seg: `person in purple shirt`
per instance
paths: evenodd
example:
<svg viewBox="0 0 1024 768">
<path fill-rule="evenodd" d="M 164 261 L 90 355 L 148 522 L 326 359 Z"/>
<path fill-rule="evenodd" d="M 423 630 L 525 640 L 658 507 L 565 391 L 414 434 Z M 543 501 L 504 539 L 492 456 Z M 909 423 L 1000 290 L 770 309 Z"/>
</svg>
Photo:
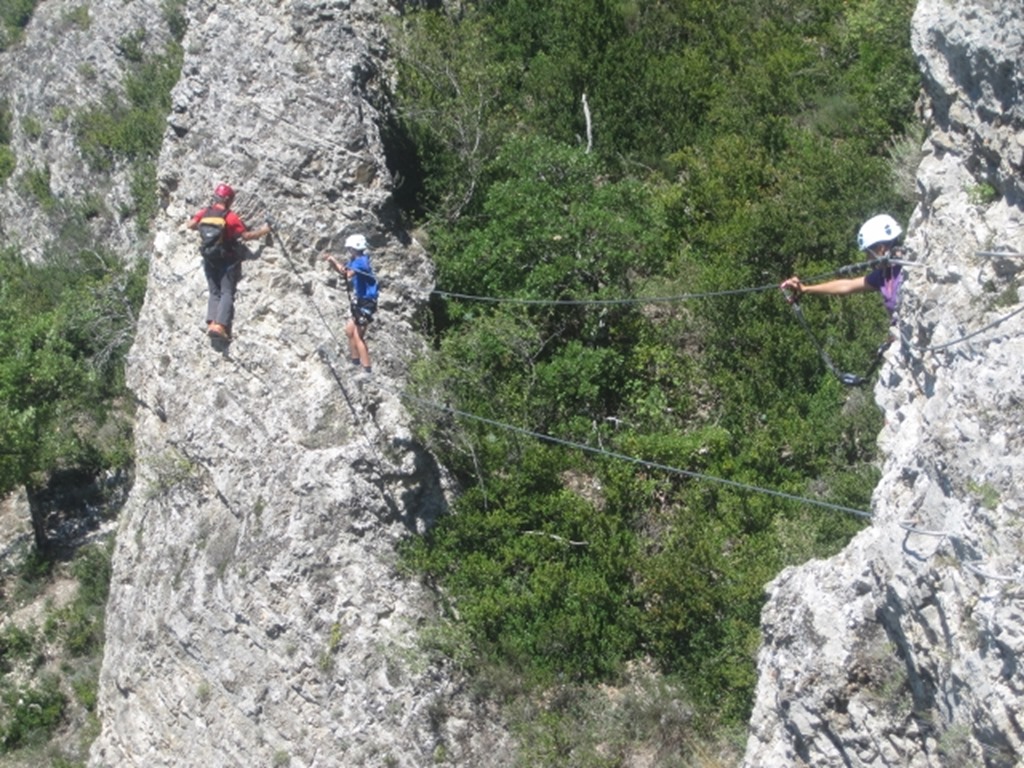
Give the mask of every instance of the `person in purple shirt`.
<svg viewBox="0 0 1024 768">
<path fill-rule="evenodd" d="M 884 265 L 863 276 L 851 278 L 840 278 L 821 283 L 804 285 L 796 275 L 782 282 L 780 288 L 795 301 L 805 294 L 822 295 L 844 295 L 877 290 L 881 295 L 891 323 L 895 324 L 900 298 L 900 288 L 903 278 L 901 264 Z M 897 256 L 896 251 L 902 230 L 897 222 L 888 214 L 881 214 L 868 219 L 861 227 L 858 233 L 858 248 L 875 259 Z"/>
</svg>

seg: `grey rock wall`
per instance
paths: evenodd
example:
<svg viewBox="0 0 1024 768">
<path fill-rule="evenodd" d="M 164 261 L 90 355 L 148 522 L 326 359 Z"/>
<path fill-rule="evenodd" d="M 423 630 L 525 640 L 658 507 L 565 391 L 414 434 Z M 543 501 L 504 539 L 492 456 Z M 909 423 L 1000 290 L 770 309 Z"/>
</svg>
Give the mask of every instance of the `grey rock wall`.
<svg viewBox="0 0 1024 768">
<path fill-rule="evenodd" d="M 399 391 L 409 363 L 422 347 L 416 316 L 433 284 L 429 261 L 395 216 L 380 132 L 388 76 L 384 21 L 393 11 L 384 0 L 269 0 L 189 3 L 185 56 L 158 170 L 163 207 L 152 248 L 141 245 L 131 216 L 96 216 L 80 225 L 116 251 L 152 259 L 149 289 L 127 375 L 138 400 L 138 478 L 119 527 L 99 701 L 102 732 L 92 748 L 90 766 L 336 766 L 509 765 L 513 748 L 498 716 L 478 710 L 457 672 L 434 658 L 416 636 L 435 610 L 428 595 L 396 569 L 395 544 L 444 510 L 450 490 L 445 473 L 415 441 Z M 885 413 L 883 478 L 875 492 L 872 523 L 839 557 L 784 571 L 769 587 L 757 695 L 744 766 L 1014 766 L 1024 761 L 1021 654 L 1024 643 L 1021 453 L 1023 431 L 1019 257 L 978 254 L 1024 252 L 1021 203 L 1023 10 L 1017 0 L 920 0 L 914 22 L 914 44 L 925 79 L 928 134 L 909 239 L 919 260 L 906 285 L 901 344 L 891 349 L 875 394 Z M 23 174 L 45 168 L 58 206 L 74 206 L 91 194 L 113 213 L 131 206 L 128 169 L 92 173 L 76 148 L 70 115 L 99 101 L 102 83 L 116 83 L 123 64 L 118 42 L 145 26 L 147 48 L 158 52 L 169 39 L 159 0 L 44 0 L 22 42 L 0 55 L 0 87 L 11 111 L 18 170 L 0 190 L 0 237 L 37 257 L 57 242 L 46 211 L 26 196 Z M 239 189 L 237 207 L 254 225 L 271 212 L 280 228 L 247 267 L 236 314 L 237 339 L 228 349 L 213 347 L 202 333 L 206 287 L 186 221 L 221 180 Z M 376 371 L 372 382 L 353 382 L 342 358 L 345 295 L 329 285 L 319 254 L 356 230 L 368 235 L 385 293 L 369 340 Z"/>
<path fill-rule="evenodd" d="M 15 172 L 0 188 L 0 238 L 5 245 L 17 246 L 29 259 L 37 259 L 55 247 L 83 247 L 99 241 L 113 253 L 138 254 L 141 249 L 134 218 L 130 214 L 132 203 L 130 169 L 117 165 L 99 174 L 87 164 L 76 139 L 76 118 L 84 112 L 100 105 L 107 91 L 123 95 L 122 80 L 126 65 L 122 40 L 137 40 L 147 55 L 159 55 L 172 38 L 164 18 L 161 0 L 133 0 L 84 3 L 74 0 L 50 0 L 38 3 L 24 37 L 0 54 L 0 100 L 11 115 L 12 148 L 17 162 Z M 48 175 L 49 197 L 45 202 L 31 191 L 30 177 Z M 63 221 L 68 221 L 67 232 L 60 232 Z"/>
<path fill-rule="evenodd" d="M 386 75 L 381 23 L 391 11 L 384 1 L 189 3 L 185 60 L 158 170 L 165 209 L 157 225 L 148 290 L 127 372 L 138 403 L 136 483 L 119 523 L 99 697 L 102 732 L 92 747 L 90 766 L 424 766 L 443 759 L 464 765 L 508 764 L 505 732 L 497 719 L 474 710 L 455 673 L 422 647 L 416 631 L 434 615 L 430 596 L 397 569 L 396 545 L 445 510 L 449 488 L 445 474 L 415 440 L 399 393 L 408 365 L 423 345 L 414 320 L 432 285 L 431 267 L 419 245 L 399 227 L 389 202 L 391 183 L 380 138 L 378 106 Z M 278 231 L 245 267 L 231 347 L 217 346 L 205 337 L 206 287 L 193 234 L 182 226 L 221 180 L 237 188 L 236 206 L 254 227 L 272 212 Z M 321 253 L 356 231 L 367 235 L 384 294 L 368 339 L 375 371 L 370 381 L 354 382 L 344 347 L 345 291 L 329 287 Z"/>
<path fill-rule="evenodd" d="M 1024 165 L 1024 111 L 1020 63 L 1024 49 L 1024 8 L 1016 1 L 920 0 L 913 20 L 913 44 L 924 75 L 927 136 L 918 177 L 919 205 L 910 224 L 909 241 L 920 263 L 910 270 L 901 319 L 902 345 L 891 349 L 875 393 L 887 421 L 879 440 L 885 456 L 882 478 L 873 496 L 873 522 L 837 557 L 788 569 L 769 585 L 757 693 L 744 765 L 752 768 L 787 766 L 1013 767 L 1024 763 L 1024 723 L 1021 715 L 1024 645 L 1024 458 L 1024 319 L 1017 290 L 1024 257 L 981 254 L 1024 252 L 1021 170 Z"/>
</svg>

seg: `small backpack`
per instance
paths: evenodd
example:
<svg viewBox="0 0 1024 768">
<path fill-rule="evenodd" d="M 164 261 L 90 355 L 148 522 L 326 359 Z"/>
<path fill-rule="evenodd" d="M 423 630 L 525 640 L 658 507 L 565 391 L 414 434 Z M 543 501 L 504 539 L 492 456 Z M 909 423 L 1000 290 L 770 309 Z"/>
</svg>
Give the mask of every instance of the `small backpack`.
<svg viewBox="0 0 1024 768">
<path fill-rule="evenodd" d="M 204 211 L 197 227 L 200 237 L 200 252 L 203 258 L 215 263 L 222 263 L 228 260 L 230 255 L 230 244 L 224 239 L 227 210 L 222 208 L 210 207 Z"/>
</svg>

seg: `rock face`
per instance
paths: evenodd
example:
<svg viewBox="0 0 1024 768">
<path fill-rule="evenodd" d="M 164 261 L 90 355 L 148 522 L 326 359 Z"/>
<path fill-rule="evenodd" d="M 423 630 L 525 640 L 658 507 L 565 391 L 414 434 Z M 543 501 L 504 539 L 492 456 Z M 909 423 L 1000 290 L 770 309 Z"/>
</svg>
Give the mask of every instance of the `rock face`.
<svg viewBox="0 0 1024 768">
<path fill-rule="evenodd" d="M 24 40 L 0 55 L 0 87 L 10 114 L 16 174 L 0 187 L 0 234 L 32 257 L 62 245 L 46 206 L 88 205 L 124 215 L 81 215 L 78 227 L 113 250 L 152 258 L 149 287 L 127 373 L 137 400 L 137 480 L 119 524 L 98 707 L 102 727 L 89 766 L 508 766 L 514 761 L 511 741 L 495 713 L 477 711 L 458 674 L 421 647 L 416 631 L 433 616 L 430 596 L 396 567 L 396 544 L 444 511 L 450 489 L 444 472 L 416 442 L 399 392 L 409 363 L 423 347 L 416 316 L 433 284 L 429 260 L 396 218 L 380 130 L 388 92 L 384 21 L 394 12 L 387 0 L 264 0 L 224 3 L 182 2 L 185 58 L 157 170 L 163 207 L 152 248 L 141 245 L 131 213 L 130 169 L 93 173 L 77 148 L 72 114 L 97 102 L 103 86 L 117 82 L 128 39 L 159 52 L 170 39 L 165 0 L 49 0 L 39 3 Z M 786 570 L 769 586 L 757 696 L 744 763 L 748 768 L 787 766 L 1011 767 L 1023 762 L 1024 544 L 1024 405 L 1018 279 L 1024 265 L 1023 250 L 1021 176 L 1024 160 L 1021 54 L 1024 49 L 1024 10 L 1018 0 L 919 0 L 912 37 L 925 79 L 926 153 L 918 175 L 920 203 L 908 230 L 919 264 L 909 269 L 900 329 L 875 393 L 888 421 L 881 437 L 885 458 L 870 525 L 837 557 Z M 206 287 L 193 234 L 182 226 L 221 180 L 239 189 L 236 207 L 253 226 L 272 213 L 278 229 L 246 265 L 230 347 L 213 346 L 203 334 Z M 320 254 L 356 231 L 368 236 L 384 294 L 368 340 L 376 369 L 370 381 L 353 380 L 343 345 L 348 299 L 328 279 Z"/>
<path fill-rule="evenodd" d="M 1007 768 L 1024 763 L 1024 722 L 1022 716 L 1024 637 L 1024 525 L 1024 394 L 1022 390 L 1024 347 L 1017 282 L 1024 265 L 1021 171 L 1024 166 L 1024 78 L 1019 67 L 1024 45 L 1024 8 L 1016 1 L 920 0 L 913 20 L 913 44 L 924 75 L 927 140 L 918 178 L 920 200 L 908 234 L 920 264 L 910 269 L 901 318 L 902 345 L 891 349 L 875 394 L 887 417 L 880 440 L 885 458 L 882 478 L 874 494 L 873 521 L 838 557 L 786 570 L 768 588 L 757 695 L 744 764 L 749 768 L 772 766 L 981 766 Z"/>
<path fill-rule="evenodd" d="M 13 176 L 0 186 L 0 235 L 5 245 L 15 245 L 32 260 L 55 248 L 83 248 L 99 241 L 113 253 L 136 254 L 139 250 L 139 235 L 131 214 L 131 170 L 118 165 L 99 174 L 84 160 L 76 139 L 76 119 L 83 111 L 100 106 L 106 89 L 121 96 L 119 84 L 125 67 L 125 41 L 134 40 L 147 55 L 159 54 L 172 38 L 163 17 L 161 0 L 127 0 L 123 2 L 80 3 L 75 0 L 54 0 L 38 3 L 24 38 L 0 54 L 0 104 L 10 116 L 11 147 L 17 163 Z M 55 223 L 68 221 L 67 231 Z"/>
<path fill-rule="evenodd" d="M 158 171 L 165 209 L 158 223 L 147 295 L 127 370 L 138 403 L 136 484 L 120 520 L 99 697 L 102 731 L 91 749 L 90 766 L 422 766 L 443 759 L 465 765 L 508 764 L 500 722 L 475 712 L 458 693 L 458 678 L 419 646 L 415 630 L 431 616 L 431 598 L 396 568 L 396 546 L 403 537 L 422 528 L 446 508 L 446 476 L 414 439 L 398 392 L 409 362 L 425 343 L 414 329 L 414 316 L 432 286 L 432 270 L 421 248 L 398 225 L 389 204 L 391 183 L 378 128 L 384 69 L 380 40 L 389 5 L 371 0 L 297 0 L 289 2 L 189 4 L 185 59 Z M 244 267 L 231 346 L 216 345 L 205 337 L 206 286 L 194 233 L 182 227 L 222 180 L 238 190 L 235 207 L 253 227 L 273 213 L 278 230 Z M 354 381 L 342 329 L 349 312 L 345 290 L 328 286 L 322 249 L 340 250 L 345 236 L 358 232 L 367 236 L 384 294 L 368 338 L 375 369 L 370 380 Z"/>
</svg>

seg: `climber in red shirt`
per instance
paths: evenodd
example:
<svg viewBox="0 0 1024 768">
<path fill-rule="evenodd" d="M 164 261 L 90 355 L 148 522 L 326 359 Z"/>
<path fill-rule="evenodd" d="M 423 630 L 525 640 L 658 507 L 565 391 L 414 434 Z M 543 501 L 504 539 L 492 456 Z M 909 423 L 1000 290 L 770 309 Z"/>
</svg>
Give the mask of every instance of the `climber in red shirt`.
<svg viewBox="0 0 1024 768">
<path fill-rule="evenodd" d="M 207 278 L 209 293 L 206 321 L 209 335 L 229 340 L 234 310 L 234 297 L 241 274 L 241 261 L 251 254 L 242 242 L 267 236 L 272 231 L 269 222 L 254 230 L 249 230 L 244 223 L 230 208 L 235 196 L 234 190 L 228 184 L 219 184 L 214 191 L 213 200 L 209 206 L 197 212 L 189 221 L 188 228 L 199 231 L 201 238 L 200 251 L 203 257 L 204 272 Z"/>
</svg>

